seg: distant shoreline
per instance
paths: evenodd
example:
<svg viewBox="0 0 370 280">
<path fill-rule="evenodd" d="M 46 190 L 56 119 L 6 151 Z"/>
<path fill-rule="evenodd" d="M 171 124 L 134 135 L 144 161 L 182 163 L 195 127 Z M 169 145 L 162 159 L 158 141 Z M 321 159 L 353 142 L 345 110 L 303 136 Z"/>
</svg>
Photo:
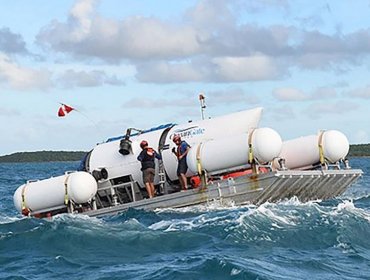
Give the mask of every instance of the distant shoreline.
<svg viewBox="0 0 370 280">
<path fill-rule="evenodd" d="M 7 155 L 0 156 L 0 163 L 13 163 L 20 162 L 18 163 L 35 162 L 60 162 L 75 161 L 79 161 L 86 155 L 87 151 L 38 151 L 34 152 L 19 152 Z M 368 144 L 356 144 L 350 145 L 350 149 L 347 158 L 360 157 L 370 157 L 370 143 Z"/>
<path fill-rule="evenodd" d="M 0 156 L 0 163 L 17 163 L 38 162 L 60 162 L 75 161 L 79 161 L 86 155 L 87 151 L 38 151 L 34 152 L 19 152 L 8 155 Z"/>
<path fill-rule="evenodd" d="M 350 145 L 349 153 L 348 156 L 349 158 L 354 157 L 370 157 L 370 143 L 368 144 L 354 144 Z"/>
</svg>

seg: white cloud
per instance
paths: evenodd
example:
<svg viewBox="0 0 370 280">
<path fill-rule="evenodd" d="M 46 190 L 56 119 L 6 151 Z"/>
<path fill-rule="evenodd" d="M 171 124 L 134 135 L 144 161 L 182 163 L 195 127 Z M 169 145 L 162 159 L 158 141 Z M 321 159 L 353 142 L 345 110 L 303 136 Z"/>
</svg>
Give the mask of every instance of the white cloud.
<svg viewBox="0 0 370 280">
<path fill-rule="evenodd" d="M 0 116 L 15 116 L 20 115 L 20 112 L 19 111 L 15 109 L 11 109 L 2 107 L 0 107 Z"/>
<path fill-rule="evenodd" d="M 232 3 L 227 4 L 222 1 L 201 1 L 181 19 L 177 22 L 164 21 L 153 17 L 132 16 L 119 20 L 110 19 L 94 14 L 92 9 L 94 1 L 88 0 L 79 0 L 72 9 L 67 22 L 53 21 L 38 34 L 37 38 L 40 43 L 48 45 L 55 50 L 70 53 L 75 55 L 90 56 L 112 61 L 127 59 L 171 59 L 189 57 L 194 55 L 217 56 L 250 55 L 257 50 L 271 52 L 272 46 L 286 49 L 286 42 L 289 38 L 286 28 L 282 27 L 283 32 L 277 28 L 265 29 L 251 26 L 236 27 L 237 16 L 231 10 Z"/>
<path fill-rule="evenodd" d="M 185 21 L 191 22 L 197 29 L 209 32 L 216 29 L 218 30 L 223 29 L 228 26 L 234 26 L 236 19 L 229 7 L 233 4 L 233 0 L 226 1 L 212 0 L 202 0 L 197 2 L 195 6 L 189 9 L 185 14 Z"/>
<path fill-rule="evenodd" d="M 247 1 L 243 2 L 248 11 L 257 13 L 263 11 L 264 11 L 268 8 L 274 8 L 281 9 L 285 11 L 289 10 L 289 4 L 287 0 L 261 0 L 257 1 Z"/>
<path fill-rule="evenodd" d="M 71 33 L 75 36 L 71 36 L 76 40 L 80 40 L 89 34 L 91 30 L 91 27 L 92 23 L 90 17 L 94 10 L 94 6 L 95 6 L 97 1 L 95 0 L 86 0 L 82 1 L 78 1 L 74 6 L 71 11 L 69 20 L 75 23 L 79 28 L 74 29 L 75 33 Z"/>
<path fill-rule="evenodd" d="M 67 88 L 80 87 L 94 87 L 101 86 L 105 84 L 112 85 L 124 85 L 124 82 L 119 79 L 115 76 L 109 76 L 103 71 L 96 70 L 90 71 L 75 71 L 71 69 L 65 71 L 62 75 L 59 76 L 58 81 L 62 86 Z"/>
<path fill-rule="evenodd" d="M 176 92 L 177 98 L 157 98 L 153 99 L 143 98 L 135 98 L 131 99 L 121 106 L 125 108 L 133 107 L 138 108 L 145 107 L 143 108 L 160 107 L 173 107 L 196 108 L 196 112 L 199 105 L 198 94 L 202 93 L 205 98 L 205 102 L 206 106 L 213 107 L 221 106 L 221 107 L 238 104 L 245 105 L 251 105 L 260 103 L 260 98 L 256 95 L 252 93 L 244 91 L 241 87 L 229 87 L 221 90 L 215 90 L 197 91 L 176 89 L 168 92 L 165 94 L 173 96 L 173 92 Z"/>
<path fill-rule="evenodd" d="M 366 99 L 370 99 L 370 86 L 369 86 L 362 88 L 358 88 L 350 91 L 345 94 L 349 95 L 351 97 L 361 98 Z"/>
<path fill-rule="evenodd" d="M 137 66 L 137 80 L 144 82 L 170 83 L 183 82 L 205 81 L 208 82 L 239 82 L 263 80 L 276 79 L 284 75 L 283 69 L 279 70 L 278 65 L 272 58 L 262 55 L 256 55 L 247 57 L 216 57 L 209 61 L 206 59 L 196 59 L 189 61 L 172 63 L 163 61 L 157 62 L 142 63 Z"/>
<path fill-rule="evenodd" d="M 317 119 L 325 115 L 331 114 L 338 115 L 342 115 L 347 114 L 358 109 L 359 105 L 356 103 L 350 101 L 344 100 L 337 100 L 339 101 L 331 102 L 317 102 L 310 105 L 305 112 L 306 114 L 315 119 Z"/>
<path fill-rule="evenodd" d="M 21 35 L 13 33 L 9 28 L 0 28 L 0 52 L 3 52 L 9 54 L 28 54 L 28 50 L 26 48 L 26 44 Z"/>
<path fill-rule="evenodd" d="M 168 23 L 155 18 L 149 18 L 137 16 L 130 17 L 117 21 L 93 15 L 93 4 L 97 1 L 85 0 L 79 0 L 73 8 L 66 23 L 56 21 L 51 23 L 42 30 L 37 37 L 38 41 L 49 46 L 58 51 L 84 56 L 91 56 L 114 62 L 127 58 L 135 59 L 139 59 L 171 57 L 180 57 L 190 55 L 196 53 L 199 47 L 196 31 L 190 26 Z"/>
<path fill-rule="evenodd" d="M 203 66 L 198 68 L 197 66 L 187 62 L 177 63 L 171 63 L 162 61 L 160 62 L 153 62 L 138 64 L 137 69 L 137 73 L 136 77 L 139 81 L 144 82 L 169 83 L 185 82 L 194 81 L 198 81 L 207 80 L 208 72 L 209 70 Z"/>
<path fill-rule="evenodd" d="M 279 121 L 291 120 L 296 118 L 296 115 L 292 107 L 288 105 L 284 105 L 284 106 L 273 107 L 268 110 L 267 109 L 267 114 L 270 114 L 272 117 L 272 119 Z"/>
<path fill-rule="evenodd" d="M 51 86 L 51 75 L 49 71 L 43 70 L 37 70 L 20 66 L 14 62 L 7 56 L 0 52 L 0 81 L 3 81 L 12 88 L 19 90 L 40 89 L 44 90 Z"/>
<path fill-rule="evenodd" d="M 220 91 L 209 91 L 205 94 L 206 98 L 206 104 L 208 104 L 212 106 L 218 106 L 216 105 L 222 106 L 236 104 L 246 104 L 250 105 L 259 103 L 261 101 L 260 100 L 256 95 L 249 93 L 246 92 L 240 88 L 231 88 Z"/>
<path fill-rule="evenodd" d="M 216 67 L 215 72 L 220 79 L 226 81 L 231 81 L 240 82 L 245 81 L 266 80 L 274 79 L 278 78 L 281 74 L 278 69 L 272 58 L 262 55 L 256 55 L 248 57 L 217 57 L 212 60 Z"/>
<path fill-rule="evenodd" d="M 266 7 L 276 10 L 283 8 L 283 13 L 289 9 L 288 1 L 280 0 L 268 0 L 255 2 L 227 1 L 212 1 L 208 0 L 198 1 L 195 6 L 172 21 L 152 17 L 132 16 L 117 20 L 104 17 L 96 12 L 96 0 L 80 0 L 72 7 L 67 22 L 53 21 L 42 29 L 36 38 L 39 43 L 50 46 L 53 50 L 84 58 L 96 58 L 117 64 L 129 61 L 137 66 L 137 79 L 142 82 L 188 82 L 192 81 L 237 82 L 278 79 L 289 74 L 290 69 L 297 66 L 303 69 L 318 69 L 345 72 L 353 65 L 364 64 L 364 58 L 370 55 L 370 45 L 362 43 L 370 41 L 370 29 L 365 29 L 345 34 L 328 34 L 318 31 L 308 31 L 292 25 L 272 24 L 265 26 L 260 26 L 254 22 L 248 22 L 241 15 L 243 11 L 262 11 Z"/>
<path fill-rule="evenodd" d="M 273 95 L 277 100 L 282 101 L 309 101 L 325 99 L 335 98 L 337 97 L 337 93 L 335 89 L 336 88 L 326 87 L 320 87 L 316 89 L 310 94 L 305 94 L 302 90 L 295 88 L 280 88 L 276 89 L 273 91 Z"/>
<path fill-rule="evenodd" d="M 317 88 L 313 93 L 311 97 L 313 98 L 311 99 L 324 99 L 335 98 L 337 97 L 337 93 L 335 89 L 336 88 L 324 87 L 319 87 L 321 88 Z"/>
<path fill-rule="evenodd" d="M 154 99 L 144 98 L 132 98 L 123 104 L 121 107 L 125 109 L 142 108 L 157 110 L 160 110 L 167 107 L 193 107 L 194 105 L 194 100 L 184 98 L 180 99 L 172 99 L 158 98 Z"/>
<path fill-rule="evenodd" d="M 307 100 L 308 98 L 308 96 L 304 93 L 298 89 L 294 88 L 279 88 L 274 90 L 273 95 L 277 100 L 284 101 L 300 101 Z"/>
</svg>

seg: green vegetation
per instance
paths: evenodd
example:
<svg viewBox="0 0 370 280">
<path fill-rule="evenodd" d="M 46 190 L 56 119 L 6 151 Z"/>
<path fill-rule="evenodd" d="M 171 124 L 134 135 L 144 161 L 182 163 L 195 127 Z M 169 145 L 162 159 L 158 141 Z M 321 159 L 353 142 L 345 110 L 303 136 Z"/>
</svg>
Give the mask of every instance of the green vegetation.
<svg viewBox="0 0 370 280">
<path fill-rule="evenodd" d="M 356 145 L 350 145 L 349 155 L 347 156 L 352 157 L 357 157 L 370 156 L 370 144 L 360 144 Z"/>
<path fill-rule="evenodd" d="M 11 155 L 0 156 L 0 162 L 41 162 L 64 161 L 78 161 L 82 159 L 86 152 L 82 151 L 40 151 L 36 152 L 21 152 L 10 154 Z"/>
</svg>

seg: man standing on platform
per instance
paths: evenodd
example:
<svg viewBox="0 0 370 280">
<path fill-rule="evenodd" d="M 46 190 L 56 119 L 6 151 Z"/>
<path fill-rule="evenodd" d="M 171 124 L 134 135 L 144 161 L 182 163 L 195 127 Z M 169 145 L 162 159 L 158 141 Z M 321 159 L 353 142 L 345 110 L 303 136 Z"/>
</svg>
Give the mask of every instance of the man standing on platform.
<svg viewBox="0 0 370 280">
<path fill-rule="evenodd" d="M 155 170 L 155 158 L 159 159 L 160 161 L 161 157 L 153 148 L 152 148 L 148 146 L 148 141 L 144 140 L 140 143 L 140 147 L 143 149 L 137 158 L 141 163 L 142 167 L 141 170 L 143 173 L 143 181 L 144 183 L 149 196 L 149 198 L 153 198 L 155 194 L 154 182 Z"/>
<path fill-rule="evenodd" d="M 182 141 L 180 136 L 176 134 L 173 138 L 173 142 L 177 145 L 177 149 L 173 148 L 172 151 L 177 156 L 178 160 L 178 164 L 177 173 L 182 189 L 183 190 L 187 190 L 187 179 L 185 175 L 187 171 L 188 168 L 186 158 L 188 152 L 190 148 L 190 146 L 186 141 Z"/>
</svg>

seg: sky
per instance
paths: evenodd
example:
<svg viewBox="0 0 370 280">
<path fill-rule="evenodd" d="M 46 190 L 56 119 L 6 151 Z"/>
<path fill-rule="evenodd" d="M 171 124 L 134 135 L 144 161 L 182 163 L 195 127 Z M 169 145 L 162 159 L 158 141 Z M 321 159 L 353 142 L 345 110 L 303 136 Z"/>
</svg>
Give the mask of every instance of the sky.
<svg viewBox="0 0 370 280">
<path fill-rule="evenodd" d="M 182 123 L 201 118 L 198 94 L 203 93 L 206 98 L 206 118 L 258 107 L 264 108 L 260 127 L 272 127 L 286 140 L 316 133 L 322 129 L 337 129 L 344 133 L 351 144 L 370 143 L 370 0 L 295 1 L 281 0 L 144 0 L 140 1 L 124 0 L 72 0 L 58 1 L 36 0 L 3 0 L 0 11 L 0 121 L 2 125 L 0 155 L 26 151 L 55 150 L 89 150 L 107 138 L 124 134 L 128 127 L 146 129 L 168 123 Z M 57 116 L 60 101 L 77 109 L 61 119 Z"/>
</svg>

